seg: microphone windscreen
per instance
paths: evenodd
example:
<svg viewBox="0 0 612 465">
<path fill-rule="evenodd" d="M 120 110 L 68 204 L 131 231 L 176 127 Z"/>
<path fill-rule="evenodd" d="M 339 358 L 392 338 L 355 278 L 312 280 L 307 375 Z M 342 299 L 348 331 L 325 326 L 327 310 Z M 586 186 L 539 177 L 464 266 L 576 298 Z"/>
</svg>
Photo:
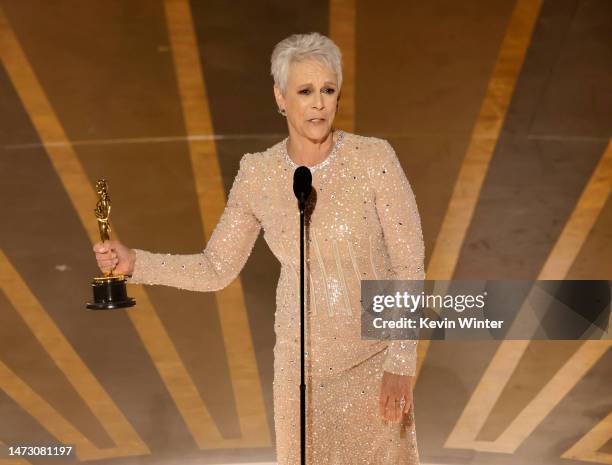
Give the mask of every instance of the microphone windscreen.
<svg viewBox="0 0 612 465">
<path fill-rule="evenodd" d="M 294 173 L 293 186 L 294 193 L 298 201 L 305 201 L 311 193 L 312 185 L 312 176 L 311 172 L 307 166 L 301 166 L 296 169 Z"/>
</svg>

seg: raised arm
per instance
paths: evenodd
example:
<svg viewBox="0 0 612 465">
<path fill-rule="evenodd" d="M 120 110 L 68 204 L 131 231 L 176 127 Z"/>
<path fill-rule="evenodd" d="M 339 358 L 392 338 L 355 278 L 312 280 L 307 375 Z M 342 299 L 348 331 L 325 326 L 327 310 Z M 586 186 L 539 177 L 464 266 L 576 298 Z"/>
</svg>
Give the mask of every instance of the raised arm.
<svg viewBox="0 0 612 465">
<path fill-rule="evenodd" d="M 227 286 L 238 276 L 250 254 L 262 226 L 251 210 L 249 198 L 254 183 L 252 154 L 245 154 L 240 161 L 240 166 L 230 191 L 225 209 L 204 250 L 200 253 L 183 255 L 173 254 L 155 253 L 135 248 L 136 258 L 133 273 L 126 281 L 132 283 L 170 286 L 193 291 L 217 291 Z"/>
<path fill-rule="evenodd" d="M 420 218 L 413 191 L 393 148 L 386 140 L 380 140 L 380 149 L 376 156 L 371 176 L 375 190 L 376 209 L 382 226 L 385 241 L 391 262 L 393 279 L 400 280 L 425 280 L 424 263 L 424 245 Z M 418 340 L 392 340 L 389 345 L 387 356 L 383 364 L 383 370 L 397 374 L 415 376 L 417 356 L 416 350 Z"/>
</svg>

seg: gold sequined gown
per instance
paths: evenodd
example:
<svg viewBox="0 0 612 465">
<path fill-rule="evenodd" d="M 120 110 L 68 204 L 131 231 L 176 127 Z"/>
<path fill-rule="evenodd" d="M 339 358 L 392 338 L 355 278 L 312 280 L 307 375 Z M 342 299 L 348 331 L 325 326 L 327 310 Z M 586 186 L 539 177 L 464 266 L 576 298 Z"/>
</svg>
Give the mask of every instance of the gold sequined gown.
<svg viewBox="0 0 612 465">
<path fill-rule="evenodd" d="M 306 239 L 305 372 L 307 387 L 306 421 L 307 463 L 319 465 L 413 465 L 419 463 L 415 431 L 414 406 L 399 423 L 386 423 L 379 414 L 378 403 L 383 369 L 393 373 L 415 375 L 416 341 L 362 340 L 360 334 L 360 279 L 424 279 L 424 250 L 420 221 L 413 192 L 393 148 L 386 140 L 336 130 L 334 147 L 326 159 L 311 168 L 313 189 L 308 205 L 309 223 Z M 129 282 L 164 285 L 199 291 L 216 291 L 229 284 L 242 270 L 262 227 L 266 242 L 282 266 L 276 296 L 273 397 L 278 465 L 300 465 L 300 400 L 299 213 L 292 187 L 295 164 L 286 153 L 286 139 L 261 152 L 244 154 L 222 216 L 204 250 L 192 255 L 161 254 L 136 249 L 135 269 Z"/>
</svg>

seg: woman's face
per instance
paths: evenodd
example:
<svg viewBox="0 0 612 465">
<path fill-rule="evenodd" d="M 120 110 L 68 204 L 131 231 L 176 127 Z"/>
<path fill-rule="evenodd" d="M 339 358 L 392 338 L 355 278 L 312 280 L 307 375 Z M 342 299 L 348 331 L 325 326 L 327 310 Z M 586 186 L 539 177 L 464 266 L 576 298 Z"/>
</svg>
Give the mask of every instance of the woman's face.
<svg viewBox="0 0 612 465">
<path fill-rule="evenodd" d="M 285 109 L 289 126 L 298 134 L 311 140 L 320 141 L 324 140 L 330 132 L 337 108 L 338 91 L 336 74 L 330 68 L 315 60 L 293 63 L 290 67 L 284 95 L 282 95 L 278 87 L 274 86 L 275 95 L 278 106 Z"/>
</svg>

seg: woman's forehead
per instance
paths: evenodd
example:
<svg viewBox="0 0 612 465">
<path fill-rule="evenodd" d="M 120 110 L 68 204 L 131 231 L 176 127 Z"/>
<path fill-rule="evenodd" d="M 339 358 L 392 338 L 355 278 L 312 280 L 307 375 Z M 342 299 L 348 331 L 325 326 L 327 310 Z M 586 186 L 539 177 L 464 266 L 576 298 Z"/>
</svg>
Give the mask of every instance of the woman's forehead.
<svg viewBox="0 0 612 465">
<path fill-rule="evenodd" d="M 299 85 L 311 83 L 323 83 L 335 85 L 337 84 L 337 78 L 335 73 L 329 66 L 312 59 L 313 60 L 301 61 L 292 63 L 289 70 L 288 82 L 291 82 L 296 85 Z"/>
</svg>

